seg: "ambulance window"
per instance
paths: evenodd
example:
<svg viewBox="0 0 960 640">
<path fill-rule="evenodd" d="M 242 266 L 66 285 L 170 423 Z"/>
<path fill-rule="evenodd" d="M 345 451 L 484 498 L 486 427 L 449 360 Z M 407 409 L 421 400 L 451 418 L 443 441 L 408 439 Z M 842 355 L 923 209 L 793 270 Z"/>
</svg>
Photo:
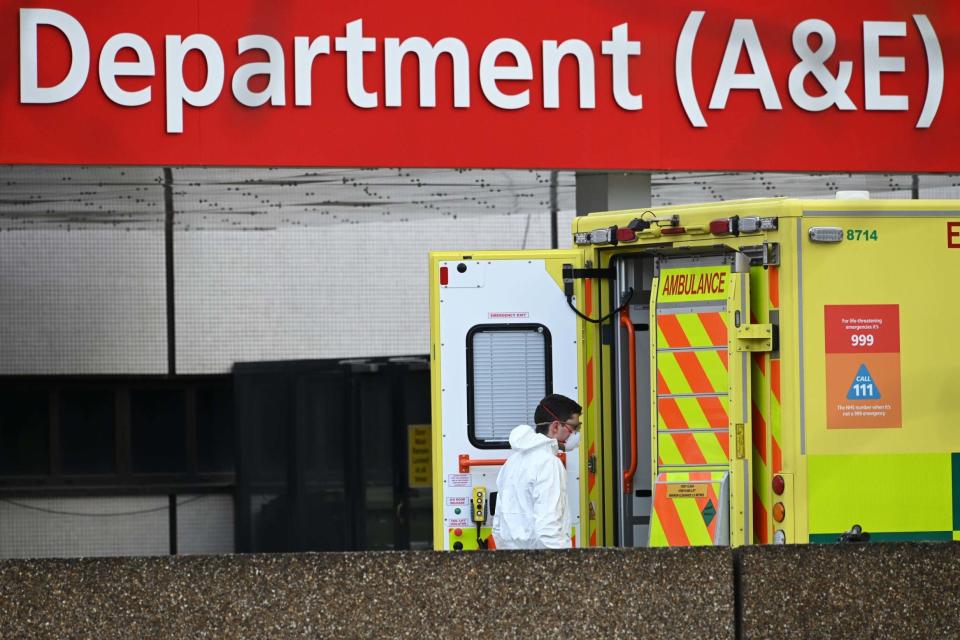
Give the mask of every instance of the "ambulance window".
<svg viewBox="0 0 960 640">
<path fill-rule="evenodd" d="M 537 403 L 552 391 L 551 342 L 549 332 L 545 326 L 532 324 L 476 325 L 467 335 L 467 409 L 468 435 L 472 444 L 479 448 L 507 448 L 510 431 L 519 424 L 531 424 Z"/>
</svg>

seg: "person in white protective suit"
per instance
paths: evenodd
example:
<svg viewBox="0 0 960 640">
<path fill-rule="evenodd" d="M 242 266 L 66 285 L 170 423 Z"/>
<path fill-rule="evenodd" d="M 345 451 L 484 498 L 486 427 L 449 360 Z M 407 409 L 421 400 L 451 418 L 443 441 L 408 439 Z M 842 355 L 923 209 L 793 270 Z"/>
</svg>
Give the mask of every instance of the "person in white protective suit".
<svg viewBox="0 0 960 640">
<path fill-rule="evenodd" d="M 511 431 L 509 442 L 513 452 L 502 467 L 497 480 L 498 493 L 493 523 L 493 536 L 497 549 L 528 549 L 571 548 L 571 538 L 566 486 L 567 476 L 565 467 L 557 456 L 558 450 L 574 450 L 579 444 L 580 415 L 583 407 L 569 398 L 558 394 L 550 394 L 541 401 L 534 412 L 535 428 L 521 424 Z"/>
</svg>

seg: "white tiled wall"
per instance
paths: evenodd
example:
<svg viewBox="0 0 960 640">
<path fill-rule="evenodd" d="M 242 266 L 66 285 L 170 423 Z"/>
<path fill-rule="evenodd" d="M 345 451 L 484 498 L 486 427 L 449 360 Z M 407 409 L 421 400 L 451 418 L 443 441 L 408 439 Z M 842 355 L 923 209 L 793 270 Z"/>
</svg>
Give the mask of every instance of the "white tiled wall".
<svg viewBox="0 0 960 640">
<path fill-rule="evenodd" d="M 169 553 L 168 498 L 156 497 L 13 498 L 0 498 L 0 558 L 164 555 Z"/>
<path fill-rule="evenodd" d="M 100 230 L 29 229 L 0 232 L 0 374 L 37 374 L 166 373 L 167 359 L 163 229 L 155 231 L 110 229 Z"/>
<path fill-rule="evenodd" d="M 176 295 L 178 372 L 185 373 L 226 372 L 235 361 L 380 356 L 427 353 L 429 349 L 428 254 L 430 250 L 517 249 L 526 234 L 528 249 L 549 247 L 549 215 L 514 216 L 509 215 L 409 221 L 405 223 L 369 223 L 260 231 L 193 231 L 176 233 Z M 560 223 L 569 227 L 572 211 Z"/>
<path fill-rule="evenodd" d="M 232 495 L 211 494 L 178 496 L 177 520 L 178 540 L 178 554 L 216 554 L 231 553 L 235 551 L 234 528 L 234 501 Z"/>
<path fill-rule="evenodd" d="M 42 557 L 150 556 L 170 554 L 168 501 L 167 496 L 145 496 L 139 497 L 0 498 L 0 559 Z M 215 553 L 232 553 L 235 549 L 234 541 L 233 500 L 231 496 L 219 494 L 181 495 L 177 498 L 178 551 L 182 554 Z"/>
</svg>

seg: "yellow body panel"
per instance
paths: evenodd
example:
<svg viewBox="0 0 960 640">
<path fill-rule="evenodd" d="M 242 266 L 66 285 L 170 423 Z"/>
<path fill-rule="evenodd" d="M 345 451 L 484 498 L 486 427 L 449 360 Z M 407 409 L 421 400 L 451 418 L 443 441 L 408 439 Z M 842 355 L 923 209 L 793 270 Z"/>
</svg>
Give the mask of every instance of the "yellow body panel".
<svg viewBox="0 0 960 640">
<path fill-rule="evenodd" d="M 911 453 L 960 451 L 960 427 L 943 419 L 943 409 L 957 401 L 957 383 L 960 379 L 960 358 L 956 357 L 957 324 L 960 313 L 960 249 L 947 249 L 944 217 L 913 219 L 908 226 L 901 217 L 862 216 L 855 220 L 833 217 L 804 219 L 803 226 L 837 226 L 845 230 L 857 228 L 877 231 L 877 240 L 845 242 L 838 245 L 808 245 L 803 256 L 807 298 L 804 302 L 805 362 L 811 384 L 807 385 L 807 454 L 862 453 Z M 828 428 L 825 385 L 812 383 L 821 379 L 827 369 L 822 305 L 878 305 L 899 305 L 900 371 L 902 426 L 894 428 Z M 931 272 L 930 265 L 951 265 L 955 269 Z"/>
</svg>

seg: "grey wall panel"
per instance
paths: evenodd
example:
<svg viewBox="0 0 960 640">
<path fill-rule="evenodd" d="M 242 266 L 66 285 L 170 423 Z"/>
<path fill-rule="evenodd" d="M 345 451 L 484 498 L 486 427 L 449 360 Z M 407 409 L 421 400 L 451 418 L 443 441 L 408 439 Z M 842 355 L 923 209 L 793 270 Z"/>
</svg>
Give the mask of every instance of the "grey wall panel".
<svg viewBox="0 0 960 640">
<path fill-rule="evenodd" d="M 138 497 L 26 498 L 0 499 L 0 558 L 163 555 L 169 552 L 168 498 L 164 496 Z"/>
<path fill-rule="evenodd" d="M 236 361 L 381 356 L 428 352 L 429 336 L 428 281 L 428 251 L 533 248 L 549 247 L 549 215 L 542 212 L 535 214 L 443 217 L 383 223 L 331 224 L 319 227 L 253 231 L 190 230 L 176 233 L 176 300 L 178 373 L 227 372 Z M 563 218 L 568 222 L 573 213 L 565 212 Z"/>
<path fill-rule="evenodd" d="M 0 374 L 63 374 L 166 373 L 166 322 L 163 230 L 86 229 L 80 230 L 52 229 L 10 230 L 0 233 Z"/>
<path fill-rule="evenodd" d="M 178 495 L 177 520 L 178 554 L 214 554 L 231 553 L 235 552 L 234 533 L 234 500 L 232 495 L 206 494 L 202 495 Z"/>
</svg>

